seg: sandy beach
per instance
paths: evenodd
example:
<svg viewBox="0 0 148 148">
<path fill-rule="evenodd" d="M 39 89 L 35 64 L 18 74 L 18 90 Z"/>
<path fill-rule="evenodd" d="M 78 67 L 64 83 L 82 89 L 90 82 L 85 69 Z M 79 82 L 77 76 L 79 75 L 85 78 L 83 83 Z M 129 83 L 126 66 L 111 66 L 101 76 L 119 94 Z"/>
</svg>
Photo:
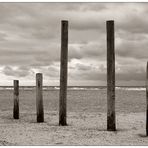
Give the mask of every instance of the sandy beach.
<svg viewBox="0 0 148 148">
<path fill-rule="evenodd" d="M 44 99 L 45 119 L 45 123 L 36 123 L 35 91 L 20 91 L 20 119 L 15 121 L 12 117 L 13 101 L 13 90 L 6 90 L 4 91 L 0 91 L 0 96 L 1 100 L 0 105 L 1 110 L 0 115 L 0 144 L 3 145 L 69 145 L 148 145 L 148 138 L 144 135 L 146 135 L 145 128 L 145 99 L 144 97 L 145 91 L 128 91 L 118 90 L 116 95 L 117 127 L 117 132 L 112 132 L 106 131 L 106 90 L 92 91 L 68 91 L 68 113 L 67 118 L 68 126 L 58 126 L 58 99 L 59 91 L 44 91 Z"/>
<path fill-rule="evenodd" d="M 122 3 L 109 1 L 75 1 L 70 3 L 69 1 L 49 1 L 45 2 L 35 1 L 0 2 L 0 7 L 0 103 L 0 145 L 3 146 L 89 146 L 148 146 L 148 20 L 146 19 L 148 15 L 148 3 L 141 1 L 123 1 Z"/>
<path fill-rule="evenodd" d="M 58 125 L 58 113 L 54 112 L 46 113 L 45 116 L 45 123 L 36 123 L 36 118 L 35 114 L 29 113 L 21 113 L 21 120 L 13 120 L 9 113 L 10 112 L 6 112 L 6 111 L 0 114 L 0 144 L 3 145 L 61 145 L 148 145 L 148 139 L 145 135 L 145 113 L 117 114 L 117 132 L 110 132 L 106 131 L 106 114 L 102 113 L 95 114 L 91 113 L 92 114 L 86 113 L 75 113 L 71 112 L 68 116 L 68 126 L 63 127 Z"/>
</svg>

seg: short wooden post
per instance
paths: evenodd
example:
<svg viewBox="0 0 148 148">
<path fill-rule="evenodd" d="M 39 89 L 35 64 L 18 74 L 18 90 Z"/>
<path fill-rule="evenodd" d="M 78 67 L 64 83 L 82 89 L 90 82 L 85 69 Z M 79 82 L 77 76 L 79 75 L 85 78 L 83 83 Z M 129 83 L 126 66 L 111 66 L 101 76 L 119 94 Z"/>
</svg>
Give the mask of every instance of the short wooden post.
<svg viewBox="0 0 148 148">
<path fill-rule="evenodd" d="M 60 91 L 59 108 L 59 125 L 65 126 L 66 125 L 67 125 L 66 117 L 67 115 L 66 106 L 67 100 L 67 74 L 68 52 L 68 21 L 63 20 L 61 23 L 61 57 L 60 74 Z"/>
<path fill-rule="evenodd" d="M 146 134 L 148 137 L 148 63 L 147 61 L 146 74 Z"/>
<path fill-rule="evenodd" d="M 43 102 L 42 87 L 42 78 L 43 80 L 42 75 L 41 73 L 37 73 L 36 76 L 36 102 L 37 116 L 37 122 L 44 122 L 44 113 Z"/>
<path fill-rule="evenodd" d="M 114 39 L 114 21 L 112 20 L 109 21 L 108 20 L 106 25 L 107 29 L 107 130 L 110 131 L 114 131 L 116 130 L 116 126 L 115 109 L 115 62 Z"/>
<path fill-rule="evenodd" d="M 17 80 L 15 80 L 13 81 L 14 85 L 14 101 L 13 114 L 13 118 L 15 119 L 19 119 L 19 81 Z"/>
</svg>

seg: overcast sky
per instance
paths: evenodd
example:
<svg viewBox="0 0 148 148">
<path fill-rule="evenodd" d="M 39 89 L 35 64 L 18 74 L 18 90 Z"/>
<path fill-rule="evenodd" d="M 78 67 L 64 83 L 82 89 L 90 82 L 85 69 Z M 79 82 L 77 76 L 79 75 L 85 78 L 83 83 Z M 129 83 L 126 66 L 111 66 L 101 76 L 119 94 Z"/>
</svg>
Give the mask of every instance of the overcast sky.
<svg viewBox="0 0 148 148">
<path fill-rule="evenodd" d="M 35 85 L 35 73 L 39 72 L 43 73 L 44 81 L 44 85 L 59 85 L 59 79 L 60 67 L 59 62 L 60 58 L 61 20 L 69 20 L 69 42 L 68 85 L 106 85 L 106 20 L 115 20 L 115 37 L 116 65 L 116 85 L 145 85 L 145 69 L 148 56 L 148 3 L 0 3 L 0 79 L 0 85 L 12 85 L 14 79 L 20 79 L 20 85 Z"/>
</svg>

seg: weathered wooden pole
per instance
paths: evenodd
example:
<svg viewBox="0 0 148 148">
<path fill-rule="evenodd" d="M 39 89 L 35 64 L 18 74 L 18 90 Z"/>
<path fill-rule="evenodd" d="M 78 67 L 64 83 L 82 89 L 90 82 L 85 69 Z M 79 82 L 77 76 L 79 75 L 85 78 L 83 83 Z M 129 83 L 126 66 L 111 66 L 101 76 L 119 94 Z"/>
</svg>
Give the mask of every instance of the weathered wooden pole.
<svg viewBox="0 0 148 148">
<path fill-rule="evenodd" d="M 44 113 L 43 102 L 42 87 L 42 78 L 43 80 L 42 75 L 41 73 L 37 73 L 36 76 L 36 102 L 37 116 L 37 122 L 44 122 Z"/>
<path fill-rule="evenodd" d="M 146 134 L 148 137 L 148 63 L 147 61 L 146 74 Z"/>
<path fill-rule="evenodd" d="M 19 81 L 17 80 L 15 80 L 13 81 L 14 85 L 14 92 L 13 97 L 14 95 L 14 101 L 13 114 L 13 118 L 15 119 L 19 119 Z"/>
<path fill-rule="evenodd" d="M 116 125 L 115 108 L 115 59 L 114 42 L 114 21 L 112 20 L 106 22 L 107 32 L 107 130 L 110 131 L 115 131 L 116 129 Z"/>
<path fill-rule="evenodd" d="M 66 110 L 67 106 L 67 74 L 68 52 L 68 21 L 64 20 L 61 23 L 61 57 L 60 74 L 60 94 L 59 99 L 60 97 L 59 102 L 59 125 L 65 126 L 66 124 L 67 126 L 66 116 L 67 118 L 67 108 Z"/>
</svg>

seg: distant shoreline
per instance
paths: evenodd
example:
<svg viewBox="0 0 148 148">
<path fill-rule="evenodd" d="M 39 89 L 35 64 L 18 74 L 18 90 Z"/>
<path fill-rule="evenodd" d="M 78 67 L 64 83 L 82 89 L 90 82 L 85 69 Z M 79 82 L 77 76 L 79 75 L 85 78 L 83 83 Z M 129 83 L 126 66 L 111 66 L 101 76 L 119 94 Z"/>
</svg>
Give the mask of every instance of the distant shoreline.
<svg viewBox="0 0 148 148">
<path fill-rule="evenodd" d="M 68 86 L 68 88 L 66 89 L 71 90 L 106 90 L 107 88 L 107 86 Z M 145 91 L 145 86 L 116 86 L 116 90 L 132 91 Z M 43 86 L 43 90 L 59 90 L 60 88 L 60 86 Z M 20 86 L 20 88 L 19 86 L 20 90 L 35 90 L 36 86 Z M 0 90 L 13 90 L 13 86 L 0 86 Z"/>
</svg>

